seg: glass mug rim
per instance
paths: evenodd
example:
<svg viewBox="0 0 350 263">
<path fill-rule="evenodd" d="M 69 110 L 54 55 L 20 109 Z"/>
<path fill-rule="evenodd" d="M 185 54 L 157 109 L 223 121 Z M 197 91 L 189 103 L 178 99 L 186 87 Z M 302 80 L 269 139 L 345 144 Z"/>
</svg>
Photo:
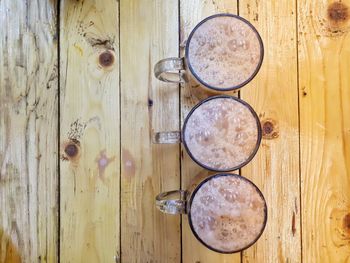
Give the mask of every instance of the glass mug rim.
<svg viewBox="0 0 350 263">
<path fill-rule="evenodd" d="M 259 71 L 263 62 L 264 58 L 264 45 L 261 37 L 257 29 L 247 20 L 241 16 L 228 13 L 221 13 L 209 16 L 200 21 L 192 30 L 190 34 L 187 39 L 185 53 L 186 62 L 188 67 L 192 74 L 201 84 L 207 88 L 217 91 L 223 91 L 221 92 L 229 91 L 233 91 L 239 89 L 247 84 L 254 79 L 254 78 Z M 198 75 L 193 68 L 191 64 L 191 60 L 189 58 L 189 49 L 192 37 L 198 28 L 203 24 L 209 20 L 217 17 L 221 17 L 223 16 L 232 17 L 240 20 L 251 28 L 257 37 L 259 42 L 260 48 L 260 57 L 259 62 L 254 71 L 248 79 L 237 85 L 231 87 L 225 88 L 220 88 L 210 85 L 201 79 Z"/>
<path fill-rule="evenodd" d="M 193 191 L 189 193 L 187 190 L 185 190 L 186 195 L 184 202 L 185 209 L 184 213 L 187 215 L 189 223 L 190 228 L 193 234 L 199 242 L 209 249 L 216 252 L 224 254 L 231 254 L 243 251 L 250 247 L 257 242 L 257 241 L 261 236 L 266 228 L 268 216 L 267 205 L 266 200 L 260 189 L 250 180 L 243 176 L 237 174 L 229 173 L 216 173 L 205 178 L 205 179 L 201 180 L 199 184 L 195 187 Z M 262 199 L 264 203 L 264 220 L 260 231 L 256 238 L 247 245 L 242 248 L 236 250 L 228 251 L 224 251 L 213 247 L 205 243 L 199 236 L 195 230 L 193 224 L 191 216 L 191 208 L 193 200 L 196 194 L 201 187 L 207 182 L 215 178 L 223 177 L 224 176 L 232 176 L 243 180 L 252 186 L 257 192 Z M 162 193 L 155 198 L 157 199 Z M 188 194 L 190 195 L 188 199 Z M 175 191 L 171 191 L 170 193 Z"/>
<path fill-rule="evenodd" d="M 205 18 L 198 23 L 192 30 L 190 34 L 187 39 L 185 50 L 185 60 L 188 67 L 191 73 L 195 78 L 201 84 L 207 88 L 210 89 L 221 92 L 229 91 L 233 91 L 239 89 L 249 83 L 256 76 L 260 69 L 262 65 L 264 57 L 264 47 L 262 39 L 259 33 L 255 27 L 247 20 L 241 16 L 228 13 L 218 13 L 220 14 L 215 14 Z M 189 57 L 189 48 L 191 40 L 194 34 L 199 27 L 206 22 L 211 19 L 218 17 L 224 17 L 222 16 L 232 17 L 240 20 L 249 26 L 253 31 L 256 35 L 259 42 L 260 50 L 260 55 L 259 62 L 255 70 L 248 79 L 237 85 L 231 87 L 225 88 L 219 88 L 211 85 L 202 80 L 195 72 L 191 64 Z"/>
<path fill-rule="evenodd" d="M 218 13 L 207 17 L 198 22 L 191 31 L 188 37 L 185 41 L 186 43 L 185 48 L 185 52 L 184 56 L 178 57 L 170 57 L 162 59 L 157 62 L 154 67 L 154 76 L 158 79 L 165 82 L 176 83 L 182 83 L 189 82 L 190 75 L 192 75 L 194 79 L 202 88 L 207 90 L 210 93 L 216 93 L 222 92 L 235 91 L 241 88 L 253 80 L 259 71 L 262 65 L 264 57 L 264 45 L 261 37 L 257 29 L 247 20 L 241 16 L 229 13 Z M 250 28 L 256 36 L 259 43 L 259 60 L 253 73 L 246 79 L 240 83 L 236 85 L 229 87 L 225 87 L 221 88 L 217 86 L 211 85 L 202 80 L 192 67 L 189 57 L 190 52 L 189 51 L 191 40 L 194 34 L 201 25 L 211 19 L 215 18 L 218 17 L 229 17 L 234 18 L 239 20 Z"/>
<path fill-rule="evenodd" d="M 203 100 L 196 104 L 187 115 L 184 122 L 182 129 L 181 136 L 181 140 L 187 152 L 193 161 L 197 163 L 200 166 L 208 170 L 216 172 L 228 172 L 236 170 L 241 168 L 248 164 L 252 160 L 256 154 L 260 146 L 262 138 L 262 130 L 258 115 L 254 110 L 251 105 L 244 101 L 236 97 L 228 95 L 216 95 Z M 245 161 L 234 167 L 231 167 L 227 169 L 216 169 L 208 166 L 202 163 L 195 158 L 190 150 L 188 146 L 184 135 L 186 130 L 189 119 L 197 108 L 198 108 L 203 104 L 211 100 L 220 98 L 225 98 L 232 99 L 239 103 L 243 104 L 251 113 L 256 121 L 258 133 L 257 136 L 257 141 L 254 149 L 247 159 Z"/>
</svg>

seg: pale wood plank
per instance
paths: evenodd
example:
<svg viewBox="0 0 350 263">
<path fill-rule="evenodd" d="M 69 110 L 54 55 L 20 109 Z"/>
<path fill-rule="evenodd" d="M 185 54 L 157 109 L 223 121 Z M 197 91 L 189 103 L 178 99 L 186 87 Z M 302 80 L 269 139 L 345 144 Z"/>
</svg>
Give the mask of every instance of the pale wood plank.
<svg viewBox="0 0 350 263">
<path fill-rule="evenodd" d="M 58 105 L 57 62 L 56 1 L 17 1 L 8 0 L 0 2 L 0 99 L 0 250 L 0 262 L 57 262 L 57 242 L 58 238 L 57 215 L 57 181 L 58 177 L 57 168 L 57 119 Z"/>
<path fill-rule="evenodd" d="M 175 130 L 179 128 L 179 95 L 178 85 L 170 84 L 165 84 L 155 79 L 153 75 L 153 66 L 160 59 L 178 54 L 178 1 L 153 0 L 122 0 L 121 5 L 121 94 L 122 99 L 121 110 L 121 140 L 122 146 L 121 203 L 122 209 L 121 226 L 122 262 L 180 262 L 181 253 L 180 240 L 180 217 L 161 214 L 155 207 L 155 197 L 159 192 L 180 188 L 179 155 L 179 145 L 151 145 L 151 130 Z"/>
<path fill-rule="evenodd" d="M 180 28 L 180 41 L 184 43 L 194 26 L 199 22 L 206 17 L 218 13 L 228 13 L 237 14 L 237 5 L 236 1 L 229 0 L 221 1 L 202 1 L 198 0 L 192 1 L 180 0 L 180 19 L 181 23 Z M 228 255 L 220 254 L 209 250 L 198 241 L 193 234 L 189 226 L 187 216 L 182 216 L 182 226 L 183 262 L 198 262 L 202 263 L 221 262 L 228 262 L 232 263 L 241 261 L 240 253 Z M 199 102 L 197 88 L 192 88 L 190 87 L 197 85 L 190 81 L 189 84 L 183 85 L 181 91 L 181 114 L 182 122 L 192 107 Z M 185 189 L 189 186 L 194 177 L 204 169 L 193 162 L 186 152 L 183 146 L 182 149 L 182 188 Z M 183 56 L 185 51 L 182 48 L 181 52 Z"/>
<path fill-rule="evenodd" d="M 120 215 L 119 198 L 120 165 L 119 128 L 119 73 L 118 2 L 113 0 L 95 1 L 91 0 L 79 1 L 62 0 L 60 11 L 60 77 L 60 124 L 61 159 L 60 166 L 61 173 L 60 216 L 61 220 L 60 239 L 60 256 L 61 262 L 115 262 L 119 257 L 119 219 Z"/>
<path fill-rule="evenodd" d="M 302 182 L 303 262 L 350 262 L 350 157 L 350 56 L 350 24 L 349 20 L 350 10 L 350 1 L 346 0 L 331 5 L 333 1 L 322 1 L 305 0 L 298 2 L 299 32 L 299 76 L 301 148 L 301 174 Z"/>
<path fill-rule="evenodd" d="M 243 262 L 301 262 L 300 218 L 299 167 L 299 144 L 298 111 L 296 31 L 296 1 L 268 1 L 240 0 L 240 15 L 248 19 L 257 28 L 263 39 L 265 48 L 265 56 L 261 70 L 253 81 L 241 90 L 241 98 L 251 104 L 259 115 L 264 129 L 265 121 L 270 120 L 273 126 L 269 134 L 263 140 L 258 153 L 251 163 L 242 169 L 241 174 L 251 179 L 262 191 L 266 199 L 268 207 L 268 222 L 264 233 L 258 243 L 243 253 Z M 270 131 L 265 128 L 265 133 Z"/>
</svg>

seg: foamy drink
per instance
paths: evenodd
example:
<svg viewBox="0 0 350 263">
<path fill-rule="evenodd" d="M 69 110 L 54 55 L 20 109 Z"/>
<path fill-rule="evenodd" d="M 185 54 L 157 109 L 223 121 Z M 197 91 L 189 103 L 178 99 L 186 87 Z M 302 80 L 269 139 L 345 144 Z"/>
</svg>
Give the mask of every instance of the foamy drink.
<svg viewBox="0 0 350 263">
<path fill-rule="evenodd" d="M 205 85 L 219 89 L 228 89 L 242 86 L 255 76 L 261 64 L 263 54 L 262 41 L 256 30 L 246 21 L 235 16 L 227 15 L 219 15 L 206 20 L 196 28 L 189 40 L 188 49 L 188 62 L 193 72 Z"/>
<path fill-rule="evenodd" d="M 195 194 L 192 200 L 190 211 L 190 220 L 194 231 L 200 240 L 209 247 L 217 251 L 227 253 L 237 252 L 246 248 L 253 244 L 259 237 L 263 231 L 266 221 L 266 204 L 262 195 L 256 186 L 248 180 L 236 175 L 228 174 L 213 177 L 204 183 Z"/>
<path fill-rule="evenodd" d="M 229 171 L 239 168 L 252 159 L 260 143 L 259 131 L 260 127 L 256 115 L 251 108 L 241 101 L 232 97 L 226 96 L 220 96 L 218 97 L 213 97 L 198 106 L 188 118 L 184 128 L 184 142 L 193 159 L 203 166 L 209 169 L 219 171 Z"/>
</svg>

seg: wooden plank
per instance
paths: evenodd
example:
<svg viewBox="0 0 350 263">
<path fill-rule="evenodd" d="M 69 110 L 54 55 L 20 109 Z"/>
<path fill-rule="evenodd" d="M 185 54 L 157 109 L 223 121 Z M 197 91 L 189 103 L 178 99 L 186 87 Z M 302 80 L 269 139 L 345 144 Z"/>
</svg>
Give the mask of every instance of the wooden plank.
<svg viewBox="0 0 350 263">
<path fill-rule="evenodd" d="M 151 0 L 122 0 L 121 5 L 121 99 L 121 140 L 122 146 L 121 195 L 121 205 L 122 211 L 121 224 L 122 262 L 180 262 L 181 249 L 180 244 L 180 217 L 161 214 L 155 207 L 155 196 L 160 192 L 180 188 L 179 153 L 179 145 L 151 145 L 151 130 L 175 130 L 179 128 L 179 95 L 178 85 L 163 83 L 153 77 L 153 67 L 158 60 L 171 56 L 178 56 L 178 1 Z"/>
<path fill-rule="evenodd" d="M 227 0 L 223 1 L 202 1 L 198 0 L 192 1 L 180 0 L 180 40 L 182 44 L 185 42 L 188 36 L 197 23 L 206 17 L 218 13 L 228 13 L 237 14 L 237 5 L 236 1 L 231 1 Z M 197 240 L 190 229 L 187 216 L 182 216 L 182 237 L 183 253 L 182 258 L 184 263 L 191 262 L 209 263 L 214 262 L 240 262 L 240 253 L 228 255 L 216 253 L 208 249 Z M 187 85 L 182 85 L 181 92 L 181 117 L 183 122 L 188 113 L 194 105 L 199 102 L 197 88 L 193 88 L 191 87 L 197 85 L 190 81 Z M 182 149 L 182 188 L 187 189 L 194 177 L 204 169 L 193 162 L 186 152 L 183 146 Z M 180 51 L 184 56 L 184 48 Z"/>
<path fill-rule="evenodd" d="M 61 156 L 60 169 L 61 173 L 60 214 L 61 223 L 60 236 L 60 258 L 62 262 L 115 262 L 119 257 L 119 219 L 120 215 L 119 198 L 120 165 L 119 128 L 119 55 L 118 2 L 113 0 L 95 1 L 91 0 L 79 1 L 62 0 L 60 10 L 60 102 L 60 119 L 61 127 L 60 132 Z"/>
<path fill-rule="evenodd" d="M 57 62 L 56 1 L 18 1 L 6 0 L 0 2 L 0 99 L 0 258 L 0 262 L 57 262 L 58 219 L 57 192 L 58 167 L 57 158 L 57 119 L 58 105 Z"/>
<path fill-rule="evenodd" d="M 250 179 L 261 189 L 266 199 L 268 207 L 268 222 L 264 233 L 258 243 L 243 253 L 243 262 L 301 262 L 300 218 L 299 173 L 299 146 L 297 72 L 296 29 L 296 1 L 267 1 L 241 0 L 240 5 L 240 15 L 248 19 L 257 29 L 263 38 L 265 54 L 262 68 L 254 80 L 241 90 L 241 98 L 251 104 L 259 114 L 265 136 L 257 155 L 250 164 L 242 169 L 241 174 Z"/>
<path fill-rule="evenodd" d="M 301 148 L 302 209 L 303 237 L 303 262 L 349 262 L 350 258 L 350 163 L 350 69 L 350 40 L 349 36 L 350 24 L 349 20 L 350 10 L 350 1 L 346 0 L 337 2 L 325 1 L 304 0 L 298 2 L 299 34 L 299 76 Z"/>
</svg>

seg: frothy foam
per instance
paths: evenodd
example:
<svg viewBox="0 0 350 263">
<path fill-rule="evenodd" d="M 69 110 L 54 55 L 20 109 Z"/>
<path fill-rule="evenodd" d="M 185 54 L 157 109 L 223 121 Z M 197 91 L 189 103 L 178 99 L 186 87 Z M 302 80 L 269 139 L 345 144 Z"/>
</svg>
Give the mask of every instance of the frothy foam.
<svg viewBox="0 0 350 263">
<path fill-rule="evenodd" d="M 238 18 L 229 16 L 217 16 L 206 21 L 197 28 L 192 37 L 189 44 L 189 53 L 188 51 L 189 62 L 193 70 L 198 76 L 202 80 L 209 85 L 220 89 L 231 88 L 240 85 L 251 77 L 258 67 L 262 56 L 259 38 L 256 32 L 247 24 Z"/>
<path fill-rule="evenodd" d="M 204 183 L 196 193 L 191 204 L 191 219 L 194 230 L 200 239 L 209 246 L 217 250 L 225 252 L 232 252 L 242 250 L 256 240 L 264 228 L 266 213 L 266 205 L 264 200 L 254 185 L 236 175 L 227 175 L 223 176 L 215 177 Z"/>
<path fill-rule="evenodd" d="M 258 142 L 258 131 L 257 122 L 252 113 L 246 106 L 232 98 L 217 98 L 206 101 L 202 104 L 189 116 L 184 132 L 184 137 L 186 144 L 194 159 L 212 169 L 222 171 L 229 170 L 242 164 L 253 154 Z"/>
</svg>

